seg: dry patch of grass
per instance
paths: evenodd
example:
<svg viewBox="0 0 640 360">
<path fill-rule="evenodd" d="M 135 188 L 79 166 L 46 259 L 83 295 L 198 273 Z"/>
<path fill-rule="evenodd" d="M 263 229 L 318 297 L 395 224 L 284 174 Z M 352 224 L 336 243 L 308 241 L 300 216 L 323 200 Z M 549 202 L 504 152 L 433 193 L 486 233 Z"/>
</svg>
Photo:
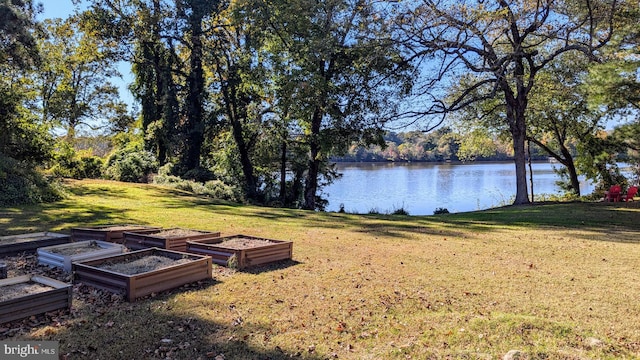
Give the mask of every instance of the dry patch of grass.
<svg viewBox="0 0 640 360">
<path fill-rule="evenodd" d="M 85 213 L 100 213 L 93 223 L 121 222 L 220 231 L 224 234 L 240 234 L 294 241 L 294 260 L 241 272 L 215 266 L 213 283 L 185 287 L 132 304 L 117 303 L 113 306 L 97 306 L 81 297 L 74 301 L 74 314 L 57 326 L 36 326 L 29 331 L 11 334 L 12 339 L 59 339 L 62 353 L 80 359 L 109 358 L 192 359 L 212 359 L 223 355 L 225 359 L 381 359 L 500 358 L 510 350 L 519 350 L 531 359 L 631 358 L 640 357 L 640 308 L 636 296 L 640 292 L 638 208 L 624 204 L 560 204 L 529 207 L 515 207 L 472 213 L 432 217 L 407 217 L 328 214 L 214 203 L 162 188 L 103 182 L 77 182 L 77 196 L 55 205 L 10 211 L 9 229 L 23 229 L 32 225 L 65 229 L 88 220 Z M 50 219 L 42 224 L 30 219 Z"/>
</svg>

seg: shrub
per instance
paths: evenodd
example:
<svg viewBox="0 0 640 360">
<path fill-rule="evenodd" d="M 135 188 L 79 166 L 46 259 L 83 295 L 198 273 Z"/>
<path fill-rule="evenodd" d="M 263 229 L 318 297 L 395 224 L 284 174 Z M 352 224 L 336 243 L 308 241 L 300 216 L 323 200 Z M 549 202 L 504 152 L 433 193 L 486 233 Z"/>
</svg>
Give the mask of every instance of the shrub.
<svg viewBox="0 0 640 360">
<path fill-rule="evenodd" d="M 408 216 L 409 214 L 409 213 L 403 206 L 399 208 L 394 208 L 393 212 L 392 210 L 392 215 L 404 215 Z"/>
<path fill-rule="evenodd" d="M 169 163 L 158 168 L 158 174 L 153 178 L 153 183 L 161 185 L 166 185 L 177 189 L 194 193 L 200 195 L 204 195 L 212 198 L 236 202 L 240 202 L 242 197 L 238 188 L 229 185 L 220 180 L 211 180 L 204 183 L 190 180 L 186 180 L 178 176 L 170 175 L 174 166 Z M 203 171 L 202 175 L 207 171 Z"/>
<path fill-rule="evenodd" d="M 0 154 L 0 190 L 0 206 L 8 206 L 26 204 L 33 204 L 43 202 L 51 202 L 59 200 L 64 197 L 64 191 L 61 185 L 53 180 L 47 179 L 39 172 L 28 163 L 20 161 L 4 156 Z"/>
<path fill-rule="evenodd" d="M 54 163 L 50 170 L 52 175 L 59 177 L 79 179 L 88 178 L 102 178 L 102 169 L 104 165 L 104 161 L 100 157 L 92 156 L 89 151 L 76 152 L 74 148 L 69 144 L 65 142 L 61 142 L 53 158 Z"/>
<path fill-rule="evenodd" d="M 129 182 L 147 182 L 149 175 L 157 170 L 157 164 L 155 158 L 151 152 L 137 149 L 136 146 L 132 148 L 123 148 L 118 150 L 108 158 L 104 173 L 107 178 L 114 180 Z"/>
<path fill-rule="evenodd" d="M 444 208 L 436 208 L 434 211 L 434 215 L 444 214 L 448 214 L 449 213 L 448 209 Z"/>
<path fill-rule="evenodd" d="M 235 202 L 239 202 L 243 199 L 241 198 L 239 189 L 231 186 L 219 180 L 212 180 L 208 181 L 204 184 L 205 192 L 207 195 L 217 199 L 226 200 Z"/>
</svg>

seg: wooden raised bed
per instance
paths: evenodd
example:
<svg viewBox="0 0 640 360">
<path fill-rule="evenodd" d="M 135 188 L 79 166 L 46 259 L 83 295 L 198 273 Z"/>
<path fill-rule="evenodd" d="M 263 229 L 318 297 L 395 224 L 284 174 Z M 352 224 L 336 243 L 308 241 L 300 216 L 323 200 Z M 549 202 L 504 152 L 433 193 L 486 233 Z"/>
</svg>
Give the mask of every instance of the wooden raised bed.
<svg viewBox="0 0 640 360">
<path fill-rule="evenodd" d="M 187 242 L 187 252 L 192 253 L 211 256 L 212 262 L 221 265 L 235 267 L 242 269 L 247 267 L 259 265 L 292 258 L 292 251 L 293 243 L 290 241 L 274 240 L 244 235 L 233 235 L 213 239 L 190 241 Z"/>
<path fill-rule="evenodd" d="M 67 243 L 71 242 L 71 238 L 69 235 L 52 232 L 36 232 L 38 233 L 33 233 L 5 236 L 0 237 L 0 257 L 12 255 L 22 252 L 35 252 L 37 248 Z"/>
<path fill-rule="evenodd" d="M 170 250 L 185 252 L 187 247 L 187 241 L 196 241 L 216 238 L 220 236 L 220 232 L 215 232 L 177 228 L 159 229 L 139 231 L 134 233 L 125 231 L 124 236 L 125 239 L 124 244 L 130 249 L 137 250 L 154 247 Z"/>
<path fill-rule="evenodd" d="M 123 253 L 125 249 L 124 245 L 102 241 L 89 240 L 41 248 L 37 249 L 38 259 L 38 263 L 55 267 L 61 267 L 67 272 L 71 271 L 73 262 L 100 258 Z"/>
<path fill-rule="evenodd" d="M 74 275 L 74 282 L 79 282 L 109 291 L 125 295 L 130 302 L 150 294 L 175 288 L 188 283 L 212 278 L 212 265 L 210 257 L 155 248 L 151 248 L 98 259 L 73 263 Z M 172 265 L 165 264 L 161 267 L 150 270 L 142 270 L 145 265 L 159 259 L 162 258 Z"/>
<path fill-rule="evenodd" d="M 34 275 L 25 275 L 1 280 L 0 281 L 0 302 L 0 323 L 4 323 L 15 320 L 59 309 L 70 309 L 72 302 L 72 286 L 68 284 L 47 277 Z"/>
<path fill-rule="evenodd" d="M 78 241 L 93 240 L 110 242 L 122 244 L 124 243 L 124 232 L 132 232 L 154 230 L 159 230 L 159 227 L 125 224 L 120 225 L 116 224 L 111 225 L 107 225 L 91 227 L 84 227 L 72 228 L 71 235 L 74 241 Z"/>
</svg>

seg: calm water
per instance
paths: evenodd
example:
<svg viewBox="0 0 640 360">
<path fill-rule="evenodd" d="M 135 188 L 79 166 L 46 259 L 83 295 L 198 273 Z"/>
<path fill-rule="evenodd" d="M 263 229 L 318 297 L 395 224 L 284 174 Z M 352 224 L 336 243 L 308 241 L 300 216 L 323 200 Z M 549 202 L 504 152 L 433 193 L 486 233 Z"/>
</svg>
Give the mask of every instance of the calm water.
<svg viewBox="0 0 640 360">
<path fill-rule="evenodd" d="M 515 197 L 516 188 L 515 169 L 513 162 L 498 163 L 448 164 L 411 163 L 405 164 L 375 163 L 356 163 L 338 164 L 338 170 L 344 176 L 323 190 L 329 201 L 327 211 L 339 211 L 340 204 L 344 204 L 345 210 L 349 212 L 366 213 L 374 209 L 382 214 L 402 207 L 412 215 L 432 215 L 436 208 L 445 208 L 452 212 L 472 211 L 510 204 Z M 533 163 L 534 194 L 560 194 L 559 188 L 554 183 L 559 179 L 552 168 L 561 164 L 545 163 Z M 593 192 L 593 186 L 584 180 L 581 184 L 581 191 L 583 195 Z"/>
</svg>

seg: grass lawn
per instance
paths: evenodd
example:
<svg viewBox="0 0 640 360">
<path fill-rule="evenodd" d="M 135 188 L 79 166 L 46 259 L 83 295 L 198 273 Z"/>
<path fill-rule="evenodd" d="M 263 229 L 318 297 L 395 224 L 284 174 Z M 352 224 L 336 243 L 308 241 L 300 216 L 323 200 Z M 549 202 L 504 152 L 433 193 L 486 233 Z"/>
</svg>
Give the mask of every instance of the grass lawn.
<svg viewBox="0 0 640 360">
<path fill-rule="evenodd" d="M 125 223 L 219 231 L 224 235 L 241 234 L 293 241 L 293 261 L 242 271 L 214 269 L 214 278 L 204 285 L 178 289 L 132 303 L 118 302 L 104 308 L 75 297 L 72 315 L 55 324 L 40 325 L 11 336 L 9 340 L 59 340 L 61 353 L 72 359 L 332 359 L 439 359 L 443 358 L 498 359 L 513 349 L 532 359 L 640 358 L 640 207 L 634 203 L 571 203 L 502 208 L 478 212 L 432 216 L 353 215 L 243 206 L 212 201 L 162 187 L 101 181 L 71 182 L 73 195 L 61 202 L 32 207 L 0 208 L 0 236 L 46 230 L 67 232 L 74 226 Z"/>
</svg>

